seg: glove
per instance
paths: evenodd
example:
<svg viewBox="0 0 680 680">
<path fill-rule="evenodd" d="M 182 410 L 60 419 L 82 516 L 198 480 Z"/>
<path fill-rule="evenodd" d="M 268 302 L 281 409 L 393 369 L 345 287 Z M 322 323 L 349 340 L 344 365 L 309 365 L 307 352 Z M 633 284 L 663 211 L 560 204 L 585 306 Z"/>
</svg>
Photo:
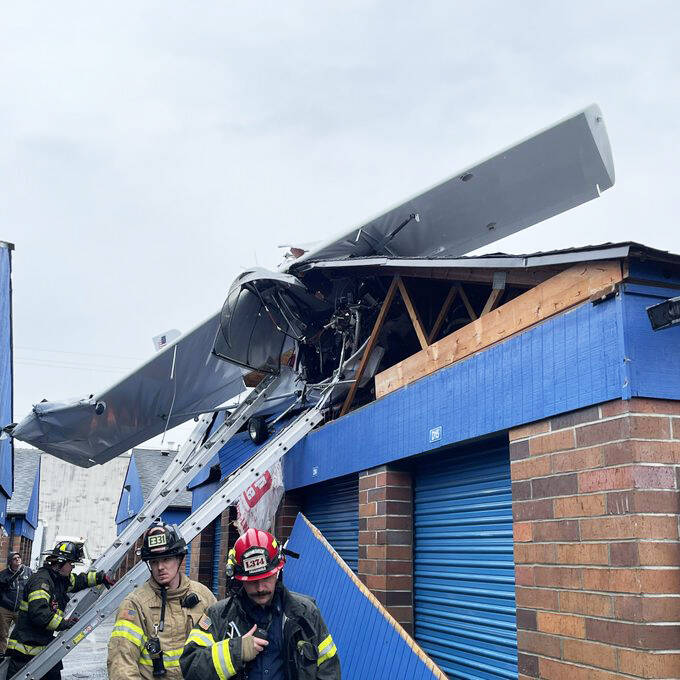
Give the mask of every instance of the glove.
<svg viewBox="0 0 680 680">
<path fill-rule="evenodd" d="M 100 582 L 104 584 L 108 591 L 116 582 L 116 580 L 106 572 L 98 572 L 98 581 L 101 573 L 101 580 Z"/>
<path fill-rule="evenodd" d="M 253 636 L 253 634 L 256 630 L 258 626 L 254 625 L 247 634 L 241 637 L 241 655 L 244 663 L 251 661 L 269 644 L 268 641 Z"/>
<path fill-rule="evenodd" d="M 79 617 L 74 616 L 67 618 L 63 619 L 59 626 L 58 626 L 57 630 L 61 631 L 70 629 L 73 626 L 79 621 Z"/>
<path fill-rule="evenodd" d="M 98 571 L 96 574 L 96 584 L 104 584 L 107 589 L 111 588 L 115 583 L 115 579 L 106 572 L 102 571 Z"/>
</svg>

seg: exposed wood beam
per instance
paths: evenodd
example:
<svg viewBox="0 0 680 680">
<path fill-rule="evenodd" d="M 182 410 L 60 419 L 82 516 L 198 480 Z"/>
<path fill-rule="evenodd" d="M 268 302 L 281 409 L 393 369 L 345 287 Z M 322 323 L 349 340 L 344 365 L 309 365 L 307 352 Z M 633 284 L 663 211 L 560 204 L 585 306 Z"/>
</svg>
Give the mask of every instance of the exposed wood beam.
<svg viewBox="0 0 680 680">
<path fill-rule="evenodd" d="M 498 289 L 493 289 L 490 295 L 485 304 L 483 309 L 480 314 L 480 318 L 484 316 L 494 309 L 500 297 L 504 290 Z"/>
<path fill-rule="evenodd" d="M 423 325 L 411 298 L 401 277 L 397 276 L 396 278 L 399 289 L 408 313 L 422 349 L 426 349 L 428 345 L 427 339 Z"/>
<path fill-rule="evenodd" d="M 397 267 L 381 266 L 343 268 L 336 270 L 317 270 L 333 277 L 358 276 L 388 276 L 399 275 L 405 278 L 412 278 L 457 281 L 465 283 L 475 283 L 488 284 L 492 283 L 494 272 L 505 271 L 507 275 L 507 286 L 526 288 L 532 287 L 548 279 L 567 268 L 566 265 L 559 267 L 551 265 L 551 266 L 522 269 L 510 269 L 506 270 L 477 268 L 436 268 Z"/>
<path fill-rule="evenodd" d="M 445 319 L 448 312 L 458 293 L 458 288 L 452 285 L 441 308 L 437 318 L 427 338 L 428 345 L 432 343 L 436 337 Z"/>
<path fill-rule="evenodd" d="M 345 415 L 349 409 L 353 401 L 355 394 L 364 372 L 369 358 L 374 348 L 379 334 L 385 320 L 398 286 L 398 277 L 394 277 L 388 290 L 367 342 L 367 344 L 354 377 L 354 381 L 351 385 L 339 416 Z"/>
<path fill-rule="evenodd" d="M 461 284 L 458 284 L 457 286 L 459 294 L 469 315 L 470 319 L 474 321 L 478 318 L 476 313 L 473 308 L 466 293 Z"/>
<path fill-rule="evenodd" d="M 376 396 L 380 397 L 446 366 L 450 365 L 541 322 L 574 306 L 588 301 L 593 294 L 621 281 L 622 274 L 619 262 L 615 260 L 583 263 L 574 266 L 500 306 L 494 313 L 479 318 L 397 364 L 375 376 Z"/>
<path fill-rule="evenodd" d="M 482 311 L 480 317 L 484 316 L 495 308 L 498 303 L 505 288 L 506 282 L 506 277 L 504 272 L 498 272 L 494 275 L 492 291 Z"/>
</svg>

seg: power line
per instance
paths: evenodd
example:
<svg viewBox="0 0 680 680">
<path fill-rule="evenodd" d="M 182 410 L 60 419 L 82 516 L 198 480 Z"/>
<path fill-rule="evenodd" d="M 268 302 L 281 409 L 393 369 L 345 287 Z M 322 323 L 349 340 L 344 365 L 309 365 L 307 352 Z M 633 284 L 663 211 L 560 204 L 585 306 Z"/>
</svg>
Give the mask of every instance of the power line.
<svg viewBox="0 0 680 680">
<path fill-rule="evenodd" d="M 14 350 L 22 350 L 52 353 L 77 355 L 123 359 L 135 361 L 143 361 L 145 358 L 119 355 L 73 351 L 50 349 L 15 345 Z"/>
<path fill-rule="evenodd" d="M 13 363 L 29 366 L 33 366 L 43 368 L 54 368 L 64 370 L 79 370 L 99 372 L 122 373 L 128 372 L 132 369 L 119 367 L 108 367 L 92 366 L 73 364 L 61 364 L 53 362 L 44 362 L 26 359 L 15 359 Z"/>
</svg>

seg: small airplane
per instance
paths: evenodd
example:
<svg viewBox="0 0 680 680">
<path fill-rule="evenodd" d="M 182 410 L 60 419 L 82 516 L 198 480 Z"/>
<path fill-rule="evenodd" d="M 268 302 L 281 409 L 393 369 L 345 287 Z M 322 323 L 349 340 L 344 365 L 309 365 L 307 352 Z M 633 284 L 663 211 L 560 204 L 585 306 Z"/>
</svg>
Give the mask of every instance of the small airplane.
<svg viewBox="0 0 680 680">
<path fill-rule="evenodd" d="M 263 414 L 279 413 L 302 399 L 313 400 L 315 391 L 334 376 L 337 384 L 332 398 L 336 403 L 352 389 L 369 389 L 368 380 L 378 371 L 397 362 L 409 350 L 407 305 L 398 306 L 382 324 L 382 343 L 372 334 L 386 301 L 395 292 L 389 282 L 391 272 L 409 272 L 435 279 L 457 268 L 470 268 L 472 261 L 463 255 L 595 198 L 615 183 L 613 161 L 602 112 L 593 105 L 460 172 L 443 182 L 316 248 L 292 248 L 277 272 L 254 267 L 240 274 L 231 286 L 221 311 L 161 350 L 146 363 L 107 390 L 72 402 L 40 402 L 22 422 L 5 427 L 5 433 L 82 467 L 101 464 L 172 427 L 204 413 L 216 410 L 267 375 L 283 376 L 276 393 L 261 410 Z M 444 325 L 448 333 L 458 323 L 454 315 Z"/>
</svg>

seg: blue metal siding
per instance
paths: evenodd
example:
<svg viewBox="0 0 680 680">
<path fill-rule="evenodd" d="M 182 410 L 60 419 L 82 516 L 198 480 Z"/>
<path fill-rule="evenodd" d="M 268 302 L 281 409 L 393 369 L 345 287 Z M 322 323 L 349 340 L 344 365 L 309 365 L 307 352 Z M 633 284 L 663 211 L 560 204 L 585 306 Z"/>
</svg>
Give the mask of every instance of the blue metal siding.
<svg viewBox="0 0 680 680">
<path fill-rule="evenodd" d="M 144 502 L 141 485 L 134 457 L 131 457 L 129 462 L 125 480 L 122 488 L 115 520 L 117 525 L 117 533 L 120 534 L 128 523 L 131 518 L 138 514 L 142 507 Z M 124 487 L 130 486 L 129 490 Z"/>
<path fill-rule="evenodd" d="M 442 677 L 423 653 L 374 600 L 358 578 L 348 573 L 302 517 L 298 515 L 289 543 L 290 549 L 300 553 L 300 560 L 290 559 L 282 573 L 285 585 L 290 589 L 315 598 L 338 651 L 344 680 L 434 680 Z"/>
<path fill-rule="evenodd" d="M 621 319 L 617 302 L 612 299 L 596 305 L 587 302 L 475 355 L 429 375 L 311 433 L 284 457 L 284 476 L 287 489 L 297 488 L 380 465 L 391 461 L 503 430 L 564 412 L 622 397 L 624 387 Z M 440 427 L 440 437 L 433 441 L 430 431 Z"/>
<path fill-rule="evenodd" d="M 212 591 L 215 596 L 219 598 L 219 575 L 223 567 L 220 557 L 221 549 L 221 539 L 222 535 L 221 522 L 221 515 L 214 522 L 213 560 L 212 587 Z"/>
<path fill-rule="evenodd" d="M 0 245 L 0 422 L 3 426 L 12 422 L 13 418 L 13 383 L 12 308 L 11 265 L 11 249 Z M 6 517 L 6 501 L 13 493 L 13 439 L 7 438 L 0 441 L 0 496 L 0 525 L 5 525 Z"/>
<path fill-rule="evenodd" d="M 193 488 L 192 491 L 192 503 L 191 512 L 194 512 L 218 490 L 220 483 L 217 479 L 215 481 L 202 484 Z"/>
<path fill-rule="evenodd" d="M 518 678 L 510 466 L 507 446 L 490 450 L 481 446 L 473 453 L 452 453 L 432 459 L 421 456 L 415 477 L 414 514 L 414 603 L 415 637 L 421 646 L 451 678 L 481 679 Z"/>
<path fill-rule="evenodd" d="M 345 561 L 355 574 L 358 569 L 358 533 L 359 529 L 358 512 L 358 475 L 346 477 L 306 488 L 302 505 L 302 512 L 321 532 L 331 545 Z"/>
<path fill-rule="evenodd" d="M 627 373 L 629 396 L 636 396 L 680 400 L 680 325 L 655 332 L 651 329 L 646 307 L 659 303 L 670 297 L 680 295 L 680 290 L 676 289 L 626 284 L 622 289 L 626 292 L 620 296 L 625 357 L 625 369 Z"/>
<path fill-rule="evenodd" d="M 187 554 L 185 560 L 185 573 L 188 577 L 190 575 L 191 553 L 191 544 L 190 542 L 187 546 Z"/>
</svg>

